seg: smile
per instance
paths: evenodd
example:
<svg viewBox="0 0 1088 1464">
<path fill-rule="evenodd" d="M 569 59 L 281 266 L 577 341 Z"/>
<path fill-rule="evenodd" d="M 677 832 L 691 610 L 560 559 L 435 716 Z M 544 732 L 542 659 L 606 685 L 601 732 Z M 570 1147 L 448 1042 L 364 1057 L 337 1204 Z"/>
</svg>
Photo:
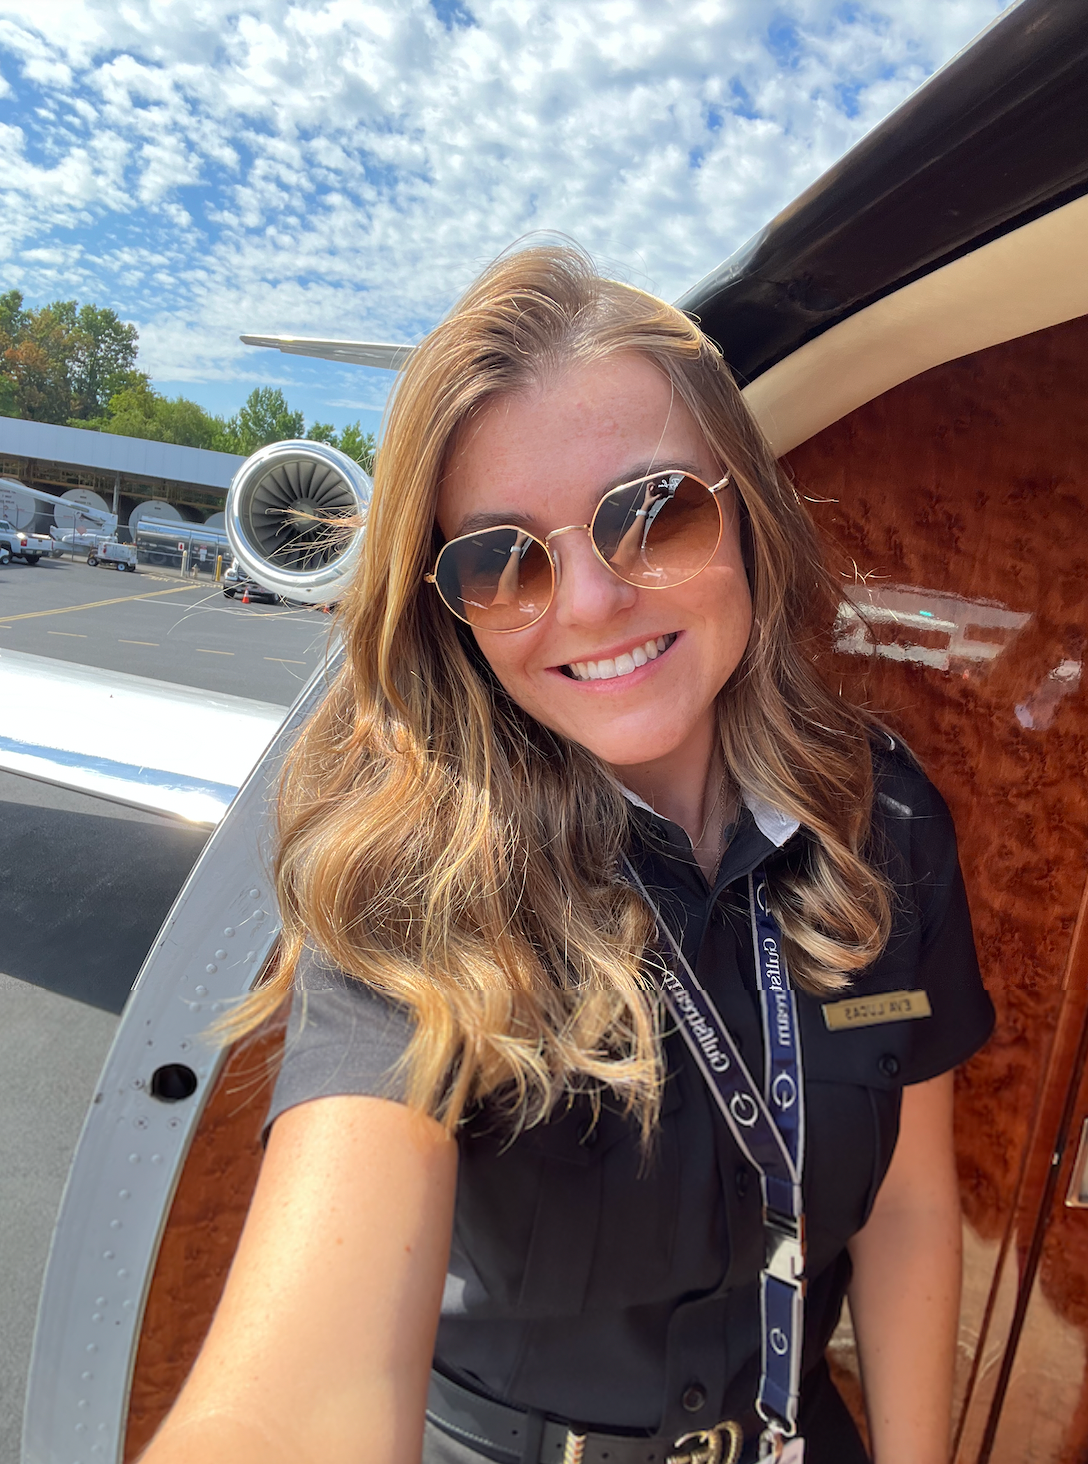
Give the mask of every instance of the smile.
<svg viewBox="0 0 1088 1464">
<path fill-rule="evenodd" d="M 670 633 L 650 640 L 614 658 L 571 663 L 563 669 L 577 681 L 608 680 L 628 675 L 666 651 L 676 640 L 676 633 Z"/>
</svg>

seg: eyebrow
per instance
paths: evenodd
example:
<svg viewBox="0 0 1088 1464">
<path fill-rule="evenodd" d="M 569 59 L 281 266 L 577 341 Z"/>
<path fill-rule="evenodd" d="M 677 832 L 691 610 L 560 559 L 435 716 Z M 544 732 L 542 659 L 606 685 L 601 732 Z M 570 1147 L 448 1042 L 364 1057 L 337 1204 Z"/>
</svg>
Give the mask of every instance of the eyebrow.
<svg viewBox="0 0 1088 1464">
<path fill-rule="evenodd" d="M 505 511 L 491 512 L 483 511 L 468 515 L 460 524 L 452 538 L 458 538 L 491 528 L 509 526 L 536 533 L 537 526 L 532 515 L 515 509 Z M 676 460 L 669 460 L 661 464 L 635 464 L 604 484 L 601 488 L 597 501 L 615 488 L 644 478 L 662 476 L 678 471 L 700 476 L 702 471 L 698 465 L 688 462 Z"/>
</svg>

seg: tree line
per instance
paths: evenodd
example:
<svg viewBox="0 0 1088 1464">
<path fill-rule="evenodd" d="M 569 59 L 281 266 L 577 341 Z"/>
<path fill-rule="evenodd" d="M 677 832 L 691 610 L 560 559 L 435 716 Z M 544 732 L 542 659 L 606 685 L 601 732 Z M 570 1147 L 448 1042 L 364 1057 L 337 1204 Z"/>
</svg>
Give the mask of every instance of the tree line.
<svg viewBox="0 0 1088 1464">
<path fill-rule="evenodd" d="M 211 413 L 185 396 L 168 397 L 155 390 L 148 375 L 137 368 L 138 334 L 134 325 L 122 321 L 114 310 L 69 300 L 28 309 L 18 289 L 0 295 L 0 415 L 226 452 L 246 456 L 268 443 L 302 436 L 337 447 L 372 472 L 375 447 L 374 433 L 364 432 L 359 421 L 337 432 L 331 423 L 314 422 L 307 431 L 303 412 L 291 410 L 280 388 L 256 387 L 236 414 L 226 418 Z"/>
</svg>

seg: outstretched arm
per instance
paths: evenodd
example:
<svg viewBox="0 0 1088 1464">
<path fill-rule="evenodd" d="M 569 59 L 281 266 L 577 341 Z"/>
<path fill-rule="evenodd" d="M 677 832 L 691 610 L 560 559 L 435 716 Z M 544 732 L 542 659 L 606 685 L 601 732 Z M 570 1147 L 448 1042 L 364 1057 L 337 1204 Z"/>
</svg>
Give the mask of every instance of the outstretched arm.
<svg viewBox="0 0 1088 1464">
<path fill-rule="evenodd" d="M 848 1296 L 858 1344 L 875 1464 L 947 1464 L 949 1456 L 952 1387 L 961 1280 L 961 1220 L 952 1135 L 952 1073 L 904 1089 L 898 1145 L 867 1225 L 849 1244 L 855 1272 Z"/>
<path fill-rule="evenodd" d="M 456 1171 L 456 1147 L 435 1122 L 383 1099 L 349 1096 L 317 1099 L 284 1112 L 273 1127 L 259 1181 L 221 1304 L 188 1383 L 140 1464 L 351 1464 L 419 1464 L 428 1377 L 450 1242 Z"/>
</svg>

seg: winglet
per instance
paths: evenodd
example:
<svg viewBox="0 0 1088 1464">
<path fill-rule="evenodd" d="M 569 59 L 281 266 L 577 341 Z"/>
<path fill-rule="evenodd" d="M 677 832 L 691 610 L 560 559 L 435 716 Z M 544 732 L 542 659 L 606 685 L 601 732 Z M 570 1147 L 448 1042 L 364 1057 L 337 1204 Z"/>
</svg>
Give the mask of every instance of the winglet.
<svg viewBox="0 0 1088 1464">
<path fill-rule="evenodd" d="M 415 348 L 411 346 L 385 343 L 333 340 L 318 338 L 299 338 L 283 335 L 242 334 L 239 338 L 243 344 L 277 349 L 285 353 L 397 371 L 405 365 Z"/>
</svg>

